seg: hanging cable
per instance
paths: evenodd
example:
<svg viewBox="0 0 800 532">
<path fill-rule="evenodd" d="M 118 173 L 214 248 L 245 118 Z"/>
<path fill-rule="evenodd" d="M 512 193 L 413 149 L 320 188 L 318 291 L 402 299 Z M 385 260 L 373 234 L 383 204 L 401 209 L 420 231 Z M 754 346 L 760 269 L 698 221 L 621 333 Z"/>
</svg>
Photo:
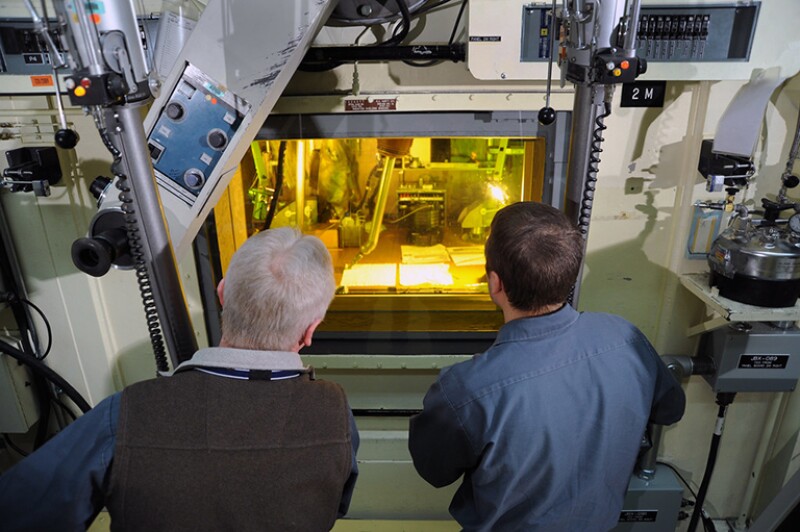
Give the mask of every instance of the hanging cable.
<svg viewBox="0 0 800 532">
<path fill-rule="evenodd" d="M 603 103 L 604 111 L 598 115 L 595 121 L 596 127 L 592 134 L 593 138 L 590 151 L 589 160 L 578 221 L 578 229 L 585 238 L 588 237 L 589 227 L 599 167 L 600 160 L 600 153 L 602 153 L 603 133 L 607 128 L 604 123 L 605 119 L 611 114 L 611 106 L 610 99 L 607 97 Z"/>
<path fill-rule="evenodd" d="M 113 158 L 111 169 L 117 179 L 116 185 L 120 192 L 118 197 L 122 205 L 121 209 L 125 218 L 129 249 L 134 262 L 134 269 L 144 310 L 146 323 L 156 363 L 157 372 L 164 372 L 169 370 L 168 358 L 159 319 L 155 298 L 145 256 L 138 222 L 133 204 L 134 200 L 127 176 L 118 169 L 122 159 L 120 152 L 109 138 L 105 125 L 101 123 L 99 116 L 95 114 L 94 118 L 96 127 L 105 146 Z"/>
<path fill-rule="evenodd" d="M 718 393 L 716 397 L 716 401 L 719 406 L 715 428 L 713 433 L 706 465 L 705 472 L 698 491 L 695 505 L 688 528 L 688 532 L 695 532 L 701 514 L 709 484 L 712 476 L 724 427 L 724 423 L 726 412 L 728 407 L 733 401 L 735 397 L 735 393 Z"/>
<path fill-rule="evenodd" d="M 28 456 L 30 453 L 23 450 L 18 446 L 10 439 L 9 435 L 4 433 L 2 437 L 6 445 L 7 446 L 21 456 L 24 457 Z"/>
<path fill-rule="evenodd" d="M 57 373 L 38 359 L 14 347 L 0 339 L 0 351 L 5 354 L 12 357 L 31 368 L 37 374 L 47 379 L 61 389 L 84 413 L 89 411 L 91 407 L 88 403 L 74 387 Z"/>
<path fill-rule="evenodd" d="M 279 146 L 278 161 L 276 172 L 275 185 L 274 190 L 266 216 L 263 224 L 261 230 L 266 230 L 270 228 L 275 214 L 276 214 L 279 197 L 281 193 L 284 177 L 285 154 L 287 146 L 287 141 L 281 141 Z"/>
<path fill-rule="evenodd" d="M 379 44 L 381 46 L 392 46 L 401 44 L 408 35 L 411 23 L 411 18 L 408 6 L 406 0 L 396 0 L 399 9 L 401 14 L 401 20 L 399 24 L 395 29 L 391 38 Z"/>
<path fill-rule="evenodd" d="M 51 350 L 53 337 L 52 333 L 52 329 L 48 319 L 42 310 L 37 306 L 30 301 L 21 297 L 19 301 L 29 306 L 36 311 L 44 322 L 47 334 L 47 346 L 42 354 L 39 358 L 39 360 L 43 360 L 47 357 Z"/>
<path fill-rule="evenodd" d="M 693 505 L 696 505 L 697 498 L 697 494 L 691 485 L 677 469 L 675 466 L 667 462 L 661 461 L 657 461 L 658 464 L 668 467 L 680 480 L 687 488 L 694 499 Z M 704 509 L 701 509 L 701 518 L 703 522 L 703 528 L 707 531 L 715 531 L 716 529 L 713 522 Z"/>
</svg>

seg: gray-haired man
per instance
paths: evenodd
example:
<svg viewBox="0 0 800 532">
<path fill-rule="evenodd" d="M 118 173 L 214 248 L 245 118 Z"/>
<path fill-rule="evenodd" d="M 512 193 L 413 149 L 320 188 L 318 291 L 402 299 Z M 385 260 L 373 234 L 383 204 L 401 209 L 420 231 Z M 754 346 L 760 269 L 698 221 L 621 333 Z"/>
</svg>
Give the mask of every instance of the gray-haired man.
<svg viewBox="0 0 800 532">
<path fill-rule="evenodd" d="M 327 530 L 347 511 L 357 472 L 355 455 L 359 439 L 345 394 L 337 384 L 315 380 L 296 353 L 310 342 L 334 295 L 335 286 L 330 255 L 320 240 L 289 228 L 279 228 L 252 236 L 234 255 L 219 292 L 223 308 L 223 336 L 219 347 L 200 350 L 169 377 L 137 383 L 102 402 L 31 456 L 0 477 L 0 519 L 4 529 L 85 530 L 104 505 L 109 508 L 113 529 L 210 530 Z"/>
</svg>

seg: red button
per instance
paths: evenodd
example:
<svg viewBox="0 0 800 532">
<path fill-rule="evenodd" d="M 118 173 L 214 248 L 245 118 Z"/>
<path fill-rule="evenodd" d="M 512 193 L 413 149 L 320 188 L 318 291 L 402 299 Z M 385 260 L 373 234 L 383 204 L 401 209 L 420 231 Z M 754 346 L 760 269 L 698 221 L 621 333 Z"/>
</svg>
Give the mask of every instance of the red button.
<svg viewBox="0 0 800 532">
<path fill-rule="evenodd" d="M 630 66 L 630 65 L 629 61 L 625 60 L 624 60 L 620 63 L 620 67 L 624 70 L 627 70 Z"/>
</svg>

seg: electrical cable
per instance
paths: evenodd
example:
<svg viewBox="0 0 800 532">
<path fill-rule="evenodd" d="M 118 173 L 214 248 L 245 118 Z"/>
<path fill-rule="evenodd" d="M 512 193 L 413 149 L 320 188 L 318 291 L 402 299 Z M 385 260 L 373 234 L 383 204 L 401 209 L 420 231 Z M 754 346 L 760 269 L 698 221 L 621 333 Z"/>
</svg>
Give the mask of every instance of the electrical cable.
<svg viewBox="0 0 800 532">
<path fill-rule="evenodd" d="M 266 230 L 270 228 L 275 214 L 276 214 L 278 201 L 282 189 L 284 178 L 284 174 L 285 154 L 287 146 L 287 141 L 281 141 L 279 146 L 278 161 L 276 172 L 275 185 L 274 190 L 266 216 L 261 231 Z"/>
<path fill-rule="evenodd" d="M 456 35 L 457 30 L 465 9 L 468 3 L 468 0 L 462 0 L 462 3 L 454 23 L 448 43 L 448 46 L 452 46 Z M 426 61 L 416 61 L 407 59 L 402 61 L 407 65 L 419 68 L 423 68 L 432 66 L 443 61 L 441 59 L 433 59 Z M 421 13 L 417 12 L 414 16 L 418 17 Z"/>
<path fill-rule="evenodd" d="M 47 346 L 43 354 L 39 357 L 39 360 L 43 360 L 47 357 L 51 350 L 53 338 L 51 326 L 46 316 L 42 310 L 37 306 L 30 301 L 23 298 L 19 298 L 18 300 L 34 309 L 37 312 L 44 322 L 48 337 Z"/>
<path fill-rule="evenodd" d="M 385 220 L 384 219 L 385 223 L 394 224 L 398 223 L 403 220 L 421 211 L 426 210 L 432 209 L 434 205 L 424 205 L 394 220 Z"/>
<path fill-rule="evenodd" d="M 11 449 L 21 456 L 24 457 L 28 456 L 30 453 L 23 450 L 14 443 L 7 434 L 3 433 L 2 437 L 6 445 Z"/>
<path fill-rule="evenodd" d="M 411 18 L 408 6 L 406 0 L 396 0 L 399 9 L 401 14 L 401 22 L 395 29 L 391 38 L 379 44 L 379 46 L 392 46 L 401 44 L 406 37 L 407 37 L 410 30 Z"/>
<path fill-rule="evenodd" d="M 466 7 L 468 3 L 468 0 L 463 0 L 458 14 L 455 21 L 448 43 L 448 45 L 452 45 L 454 41 L 456 35 L 457 29 L 462 17 Z"/>
<path fill-rule="evenodd" d="M 64 403 L 59 399 L 55 397 L 52 397 L 51 400 L 54 404 L 58 406 L 68 414 L 73 421 L 77 420 L 77 417 L 73 411 Z"/>
<path fill-rule="evenodd" d="M 713 472 L 724 427 L 724 423 L 726 412 L 728 407 L 733 401 L 736 393 L 718 393 L 716 397 L 716 401 L 719 406 L 716 423 L 711 442 L 705 470 L 696 499 L 695 507 L 688 528 L 688 532 L 695 532 Z"/>
<path fill-rule="evenodd" d="M 595 121 L 596 127 L 591 135 L 593 139 L 590 145 L 590 149 L 589 160 L 579 213 L 577 228 L 585 240 L 588 238 L 588 234 L 599 165 L 601 161 L 599 154 L 603 151 L 601 146 L 604 140 L 602 132 L 608 128 L 604 125 L 605 118 L 611 115 L 611 94 L 607 91 L 603 104 L 604 108 L 603 112 L 597 116 Z M 572 305 L 575 294 L 575 287 L 574 285 L 567 299 L 568 304 Z"/>
<path fill-rule="evenodd" d="M 655 463 L 665 466 L 672 470 L 672 471 L 687 488 L 695 500 L 694 504 L 696 506 L 697 494 L 690 484 L 680 472 L 672 464 L 662 461 L 658 461 Z M 703 521 L 703 529 L 707 531 L 711 530 L 715 532 L 716 528 L 713 523 L 713 522 L 704 509 L 701 509 L 701 518 Z"/>
<path fill-rule="evenodd" d="M 596 127 L 592 134 L 593 138 L 590 150 L 589 161 L 584 188 L 578 222 L 578 229 L 585 238 L 588 237 L 588 233 L 595 190 L 596 190 L 597 176 L 601 160 L 599 154 L 603 151 L 601 146 L 604 141 L 602 132 L 608 128 L 604 125 L 605 118 L 611 115 L 611 105 L 609 101 L 604 101 L 604 112 L 598 115 L 595 121 Z"/>
<path fill-rule="evenodd" d="M 117 188 L 121 191 L 118 196 L 125 221 L 129 247 L 134 264 L 134 269 L 145 315 L 146 324 L 154 355 L 158 372 L 165 372 L 169 370 L 168 360 L 152 285 L 145 256 L 138 222 L 133 204 L 132 190 L 128 184 L 128 177 L 116 169 L 121 163 L 121 153 L 111 141 L 106 128 L 101 122 L 96 112 L 94 117 L 97 129 L 104 144 L 113 157 L 112 170 L 117 178 Z"/>
<path fill-rule="evenodd" d="M 58 387 L 85 413 L 89 411 L 91 407 L 88 403 L 74 387 L 56 372 L 35 357 L 21 351 L 0 339 L 0 351 L 5 354 L 10 356 L 30 367 L 34 372 L 50 381 Z"/>
<path fill-rule="evenodd" d="M 442 1 L 427 4 L 414 11 L 414 17 L 416 18 L 422 15 L 430 12 L 451 2 L 455 0 L 440 0 Z"/>
<path fill-rule="evenodd" d="M 410 30 L 411 21 L 424 14 L 428 13 L 453 1 L 454 0 L 444 0 L 424 6 L 411 13 L 406 0 L 397 0 L 398 8 L 400 10 L 401 22 L 394 28 L 392 37 L 384 41 L 376 43 L 369 46 L 376 47 L 382 47 L 398 45 L 406 38 Z M 334 60 L 323 62 L 307 62 L 305 60 L 299 65 L 298 69 L 305 72 L 317 73 L 331 70 L 339 66 L 343 65 L 345 61 Z M 419 67 L 429 67 L 442 61 L 442 59 L 438 59 L 426 61 L 416 61 L 411 59 L 407 59 L 402 61 L 410 66 Z M 456 28 L 460 20 L 456 20 Z M 460 12 L 464 10 L 463 4 Z M 305 55 L 308 59 L 309 54 Z"/>
</svg>

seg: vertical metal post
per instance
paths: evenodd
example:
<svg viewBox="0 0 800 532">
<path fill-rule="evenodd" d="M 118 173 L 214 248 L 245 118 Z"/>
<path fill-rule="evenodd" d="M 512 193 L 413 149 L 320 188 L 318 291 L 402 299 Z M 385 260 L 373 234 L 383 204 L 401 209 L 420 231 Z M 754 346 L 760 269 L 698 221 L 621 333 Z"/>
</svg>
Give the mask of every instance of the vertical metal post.
<svg viewBox="0 0 800 532">
<path fill-rule="evenodd" d="M 651 446 L 645 453 L 641 455 L 637 463 L 636 472 L 638 476 L 644 480 L 651 480 L 655 477 L 656 471 L 658 452 L 663 432 L 663 425 L 651 424 L 648 426 Z"/>
<path fill-rule="evenodd" d="M 187 308 L 185 298 L 159 197 L 142 123 L 141 105 L 130 104 L 122 106 L 116 106 L 105 112 L 110 131 L 117 140 L 116 144 L 122 155 L 122 162 L 134 200 L 133 206 L 139 223 L 152 289 L 165 342 L 168 349 L 173 367 L 190 358 L 197 349 L 196 339 Z"/>
<path fill-rule="evenodd" d="M 583 193 L 589 168 L 592 138 L 598 113 L 598 105 L 603 101 L 604 85 L 577 85 L 574 100 L 567 175 L 567 191 L 565 205 L 566 215 L 577 224 L 580 214 Z M 572 295 L 572 305 L 577 308 L 583 270 L 582 264 Z M 584 254 L 586 249 L 584 244 Z"/>
</svg>

